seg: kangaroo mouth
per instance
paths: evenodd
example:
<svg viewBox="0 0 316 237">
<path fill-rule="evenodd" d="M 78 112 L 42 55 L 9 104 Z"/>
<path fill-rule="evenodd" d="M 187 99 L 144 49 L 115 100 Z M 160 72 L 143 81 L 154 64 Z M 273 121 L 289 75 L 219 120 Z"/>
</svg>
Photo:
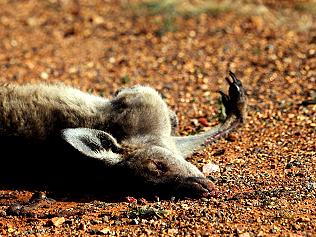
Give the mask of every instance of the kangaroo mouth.
<svg viewBox="0 0 316 237">
<path fill-rule="evenodd" d="M 206 178 L 202 177 L 188 177 L 190 178 L 185 178 L 178 186 L 176 192 L 180 193 L 181 196 L 192 197 L 196 197 L 200 198 L 203 197 L 207 198 L 212 197 L 217 197 L 218 195 L 218 190 L 213 182 L 212 182 Z"/>
<path fill-rule="evenodd" d="M 152 180 L 144 179 L 141 177 L 137 177 L 133 176 L 128 179 L 124 178 L 122 181 L 127 192 L 136 192 L 141 195 L 158 196 L 161 198 L 169 198 L 174 196 L 180 198 L 186 198 L 184 197 L 193 198 L 205 198 L 218 197 L 219 192 L 215 184 L 211 181 L 205 177 L 184 177 L 178 176 L 168 177 L 158 180 Z"/>
<path fill-rule="evenodd" d="M 156 191 L 158 191 L 160 195 L 169 197 L 174 196 L 181 198 L 186 198 L 184 197 L 193 198 L 205 198 L 218 197 L 219 193 L 218 189 L 216 188 L 215 184 L 208 179 L 204 177 L 192 177 L 182 178 L 176 177 L 178 178 L 173 179 L 156 186 Z"/>
</svg>

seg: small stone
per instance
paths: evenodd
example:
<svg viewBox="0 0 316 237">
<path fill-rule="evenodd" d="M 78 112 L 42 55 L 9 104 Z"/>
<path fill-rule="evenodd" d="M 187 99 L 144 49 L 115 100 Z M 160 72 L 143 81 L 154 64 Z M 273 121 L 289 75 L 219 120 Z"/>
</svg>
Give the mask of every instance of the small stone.
<svg viewBox="0 0 316 237">
<path fill-rule="evenodd" d="M 299 222 L 310 222 L 310 218 L 306 217 L 301 217 L 296 221 Z"/>
<path fill-rule="evenodd" d="M 132 219 L 131 224 L 136 225 L 140 224 L 138 223 L 140 222 L 136 219 Z"/>
<path fill-rule="evenodd" d="M 15 40 L 11 40 L 11 42 L 10 42 L 12 47 L 16 47 L 18 44 L 19 43 Z"/>
<path fill-rule="evenodd" d="M 49 78 L 49 74 L 46 72 L 41 72 L 40 76 L 41 78 L 46 80 L 47 79 Z"/>
<path fill-rule="evenodd" d="M 306 189 L 309 191 L 315 190 L 316 188 L 316 182 L 311 182 L 306 185 Z"/>
<path fill-rule="evenodd" d="M 267 236 L 262 230 L 260 231 L 258 231 L 260 232 L 256 235 L 260 237 Z"/>
<path fill-rule="evenodd" d="M 241 165 L 245 164 L 246 161 L 243 159 L 238 158 L 238 159 L 233 160 L 233 163 Z"/>
<path fill-rule="evenodd" d="M 181 208 L 185 210 L 189 210 L 190 208 L 191 207 L 187 204 L 183 204 L 182 203 Z"/>
<path fill-rule="evenodd" d="M 170 228 L 172 229 L 168 229 L 168 231 L 167 231 L 169 235 L 173 236 L 177 234 L 178 233 L 178 229 L 174 228 Z"/>
<path fill-rule="evenodd" d="M 208 127 L 209 126 L 208 121 L 204 118 L 200 118 L 199 121 L 199 123 L 206 127 Z"/>
<path fill-rule="evenodd" d="M 87 68 L 91 68 L 90 69 L 94 67 L 94 62 L 90 62 L 92 61 L 89 62 L 86 64 Z"/>
<path fill-rule="evenodd" d="M 216 156 L 223 155 L 225 153 L 225 149 L 220 149 L 216 151 L 215 151 L 213 155 Z"/>
<path fill-rule="evenodd" d="M 71 67 L 70 67 L 68 71 L 70 74 L 74 74 L 78 72 L 79 72 L 79 68 L 75 66 Z"/>
<path fill-rule="evenodd" d="M 116 62 L 116 59 L 114 57 L 110 57 L 109 60 L 110 63 L 112 64 Z"/>
<path fill-rule="evenodd" d="M 189 32 L 189 36 L 192 38 L 196 36 L 196 32 L 192 30 L 192 31 Z"/>
<path fill-rule="evenodd" d="M 114 224 L 117 225 L 121 225 L 123 223 L 120 221 L 115 221 Z"/>
<path fill-rule="evenodd" d="M 238 235 L 239 236 L 244 233 L 245 233 L 244 228 L 241 226 L 237 226 L 236 231 Z"/>
<path fill-rule="evenodd" d="M 203 84 L 199 87 L 204 91 L 207 91 L 209 89 L 209 85 L 205 84 Z"/>
<path fill-rule="evenodd" d="M 229 134 L 226 139 L 228 141 L 233 142 L 237 140 L 238 138 L 237 134 L 231 133 L 233 134 Z"/>
<path fill-rule="evenodd" d="M 252 16 L 251 19 L 252 23 L 254 24 L 257 29 L 258 30 L 262 30 L 262 27 L 263 29 L 265 23 L 264 22 L 262 17 L 260 16 Z"/>
<path fill-rule="evenodd" d="M 56 227 L 58 227 L 62 225 L 65 221 L 65 218 L 63 217 L 56 217 L 52 218 L 52 219 L 48 221 L 48 225 L 52 226 L 52 225 Z"/>
<path fill-rule="evenodd" d="M 111 232 L 109 228 L 107 227 L 102 229 L 98 231 L 97 230 L 97 234 L 105 235 L 110 234 L 111 234 Z"/>
<path fill-rule="evenodd" d="M 84 223 L 80 223 L 78 227 L 79 231 L 80 230 L 86 231 L 86 225 Z"/>
<path fill-rule="evenodd" d="M 93 225 L 100 224 L 103 222 L 99 220 L 94 219 L 96 220 L 91 220 L 91 224 Z"/>
<path fill-rule="evenodd" d="M 211 163 L 207 163 L 209 164 L 204 165 L 202 169 L 203 174 L 207 176 L 211 174 L 211 173 L 220 172 L 220 169 L 218 165 Z"/>
<path fill-rule="evenodd" d="M 197 126 L 198 126 L 199 122 L 197 119 L 191 119 L 191 121 L 192 125 Z"/>
<path fill-rule="evenodd" d="M 105 23 L 104 22 L 104 18 L 101 16 L 97 16 L 99 15 L 93 17 L 93 23 L 97 25 Z"/>
<path fill-rule="evenodd" d="M 0 217 L 6 217 L 7 215 L 6 211 L 2 210 L 0 210 Z"/>
<path fill-rule="evenodd" d="M 106 223 L 109 221 L 109 217 L 108 216 L 104 216 L 102 219 L 103 222 Z"/>
<path fill-rule="evenodd" d="M 273 225 L 271 229 L 271 233 L 276 233 L 280 231 L 280 228 L 278 226 L 274 225 Z"/>
<path fill-rule="evenodd" d="M 295 117 L 295 114 L 288 114 L 288 117 L 291 119 Z"/>
<path fill-rule="evenodd" d="M 249 232 L 245 232 L 245 233 L 240 234 L 237 236 L 242 237 L 250 237 L 250 236 Z"/>
</svg>

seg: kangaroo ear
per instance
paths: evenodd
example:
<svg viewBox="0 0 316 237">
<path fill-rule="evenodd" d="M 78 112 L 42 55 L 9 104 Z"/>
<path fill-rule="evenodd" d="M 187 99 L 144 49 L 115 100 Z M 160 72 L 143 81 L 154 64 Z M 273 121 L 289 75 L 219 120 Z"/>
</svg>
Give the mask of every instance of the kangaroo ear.
<svg viewBox="0 0 316 237">
<path fill-rule="evenodd" d="M 122 150 L 121 146 L 117 143 L 116 139 L 108 133 L 98 130 L 86 128 L 71 128 L 62 130 L 62 137 L 71 145 L 76 149 L 85 155 L 94 158 L 99 159 L 104 161 L 110 165 L 113 165 L 121 161 L 122 159 L 120 152 Z"/>
</svg>

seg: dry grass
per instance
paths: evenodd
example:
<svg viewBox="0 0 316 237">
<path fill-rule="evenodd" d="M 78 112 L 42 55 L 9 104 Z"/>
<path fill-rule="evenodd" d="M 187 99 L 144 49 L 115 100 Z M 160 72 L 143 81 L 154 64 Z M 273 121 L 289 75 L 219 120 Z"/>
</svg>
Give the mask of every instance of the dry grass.
<svg viewBox="0 0 316 237">
<path fill-rule="evenodd" d="M 231 11 L 246 16 L 259 16 L 263 18 L 266 24 L 272 24 L 276 26 L 281 26 L 285 25 L 298 31 L 304 31 L 309 30 L 312 26 L 313 17 L 316 16 L 316 0 L 304 1 L 298 1 L 295 4 L 295 9 L 298 13 L 293 15 L 293 7 L 289 13 L 287 8 L 286 1 L 281 1 L 278 9 L 271 9 L 268 4 L 263 1 L 231 0 L 224 0 L 220 1 L 212 0 L 143 0 L 131 5 L 135 15 L 158 15 L 162 16 L 161 25 L 161 32 L 175 31 L 177 28 L 175 23 L 175 19 L 177 16 L 188 17 L 192 17 L 201 14 L 205 14 L 215 16 L 224 12 Z"/>
</svg>

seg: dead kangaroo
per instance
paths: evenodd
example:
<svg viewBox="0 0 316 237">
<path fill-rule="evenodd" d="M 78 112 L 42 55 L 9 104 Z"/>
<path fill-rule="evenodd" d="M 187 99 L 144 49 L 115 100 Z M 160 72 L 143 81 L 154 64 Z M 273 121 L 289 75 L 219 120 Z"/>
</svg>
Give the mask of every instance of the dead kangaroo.
<svg viewBox="0 0 316 237">
<path fill-rule="evenodd" d="M 1 161 L 3 169 L 1 182 L 7 181 L 14 183 L 18 175 L 25 183 L 41 180 L 45 187 L 53 183 L 58 187 L 72 180 L 69 186 L 97 186 L 99 190 L 107 184 L 112 184 L 118 188 L 143 189 L 158 195 L 172 195 L 198 197 L 216 195 L 216 186 L 200 172 L 198 168 L 184 159 L 189 156 L 195 151 L 201 149 L 216 139 L 225 135 L 242 123 L 245 117 L 246 109 L 246 94 L 241 83 L 231 71 L 230 79 L 226 78 L 229 85 L 228 95 L 221 93 L 227 116 L 225 121 L 207 132 L 192 136 L 178 137 L 173 135 L 177 124 L 177 119 L 174 112 L 170 110 L 158 92 L 150 87 L 140 85 L 119 90 L 112 99 L 108 99 L 92 95 L 64 85 L 35 84 L 19 85 L 5 85 L 0 87 L 0 145 L 10 153 L 1 156 Z"/>
</svg>

